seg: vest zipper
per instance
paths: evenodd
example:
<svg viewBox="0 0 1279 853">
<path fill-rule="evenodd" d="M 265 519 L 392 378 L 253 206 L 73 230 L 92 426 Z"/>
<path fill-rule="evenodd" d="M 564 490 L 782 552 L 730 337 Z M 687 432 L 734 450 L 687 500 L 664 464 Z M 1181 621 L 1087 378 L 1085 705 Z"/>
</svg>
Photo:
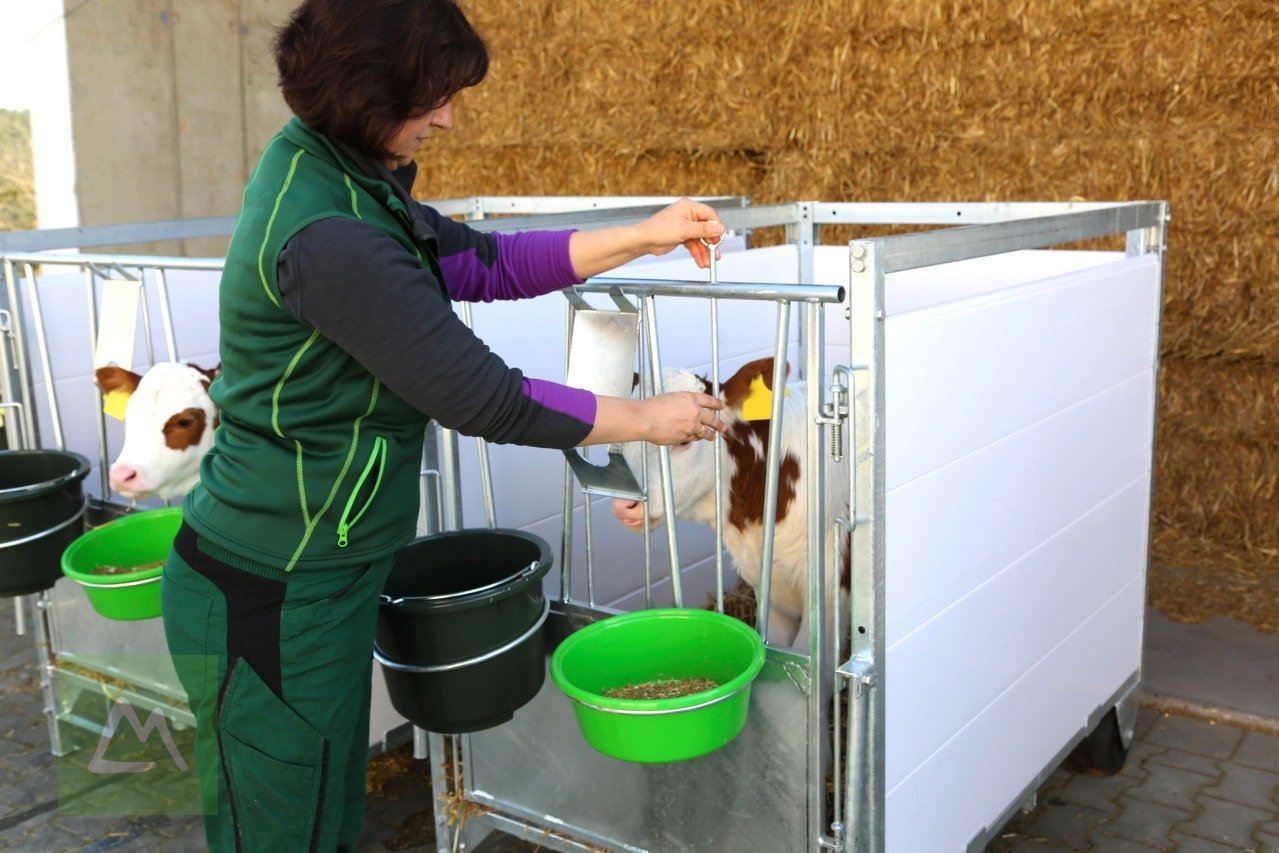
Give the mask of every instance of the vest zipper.
<svg viewBox="0 0 1279 853">
<path fill-rule="evenodd" d="M 374 440 L 370 456 L 349 497 L 337 526 L 337 543 L 339 548 L 347 547 L 351 530 L 359 521 L 371 505 L 379 489 L 385 466 L 387 443 L 383 437 L 377 436 Z M 363 488 L 376 467 L 376 476 L 371 491 L 357 513 L 351 518 L 352 510 Z"/>
</svg>

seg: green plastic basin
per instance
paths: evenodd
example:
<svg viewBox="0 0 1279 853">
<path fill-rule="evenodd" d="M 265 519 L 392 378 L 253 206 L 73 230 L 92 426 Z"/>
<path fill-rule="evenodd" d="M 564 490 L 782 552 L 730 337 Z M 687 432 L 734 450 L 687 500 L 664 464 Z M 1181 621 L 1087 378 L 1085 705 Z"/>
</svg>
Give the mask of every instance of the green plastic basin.
<svg viewBox="0 0 1279 853">
<path fill-rule="evenodd" d="M 104 565 L 123 566 L 145 565 L 166 560 L 182 520 L 181 507 L 167 507 L 126 515 L 81 535 L 63 552 L 61 564 L 64 574 L 82 586 L 94 610 L 106 618 L 129 621 L 153 618 L 160 615 L 160 582 L 163 566 L 115 575 L 94 574 L 94 568 Z"/>
<path fill-rule="evenodd" d="M 718 612 L 692 609 L 653 609 L 608 618 L 577 631 L 562 642 L 552 657 L 550 673 L 557 686 L 571 699 L 584 738 L 595 750 L 617 759 L 643 763 L 677 762 L 698 757 L 726 745 L 741 731 L 747 716 L 751 684 L 763 666 L 766 648 L 752 627 Z M 701 677 L 718 682 L 718 688 L 669 699 L 624 699 L 603 696 L 608 690 L 647 682 Z"/>
</svg>

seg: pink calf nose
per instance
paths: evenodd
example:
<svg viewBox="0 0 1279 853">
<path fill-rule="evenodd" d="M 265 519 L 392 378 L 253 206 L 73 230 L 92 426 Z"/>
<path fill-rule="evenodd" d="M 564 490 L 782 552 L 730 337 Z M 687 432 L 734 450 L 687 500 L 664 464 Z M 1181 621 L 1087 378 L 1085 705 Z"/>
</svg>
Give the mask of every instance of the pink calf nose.
<svg viewBox="0 0 1279 853">
<path fill-rule="evenodd" d="M 122 464 L 114 464 L 109 470 L 109 479 L 112 488 L 118 491 L 137 491 L 141 483 L 140 472 L 134 467 Z"/>
</svg>

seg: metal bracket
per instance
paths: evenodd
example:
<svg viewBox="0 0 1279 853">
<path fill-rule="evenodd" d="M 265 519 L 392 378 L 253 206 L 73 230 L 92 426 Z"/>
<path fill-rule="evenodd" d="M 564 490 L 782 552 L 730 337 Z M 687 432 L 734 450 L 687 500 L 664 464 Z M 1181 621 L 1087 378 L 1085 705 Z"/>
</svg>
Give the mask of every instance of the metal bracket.
<svg viewBox="0 0 1279 853">
<path fill-rule="evenodd" d="M 801 694 L 808 695 L 811 686 L 806 665 L 788 660 L 779 660 L 778 664 L 782 667 L 783 671 Z"/>
<path fill-rule="evenodd" d="M 847 679 L 853 684 L 854 692 L 854 697 L 860 697 L 864 692 L 874 688 L 876 684 L 876 669 L 872 660 L 863 656 L 854 656 L 838 668 L 836 672 Z"/>
<path fill-rule="evenodd" d="M 566 384 L 604 396 L 629 397 L 632 387 L 634 358 L 638 343 L 640 313 L 616 287 L 608 291 L 618 310 L 595 309 L 579 294 L 571 290 L 563 291 L 572 309 Z M 608 450 L 608 463 L 595 465 L 579 449 L 567 449 L 563 451 L 570 468 L 585 493 L 645 501 L 646 494 L 623 459 L 619 446 L 615 445 Z"/>
</svg>

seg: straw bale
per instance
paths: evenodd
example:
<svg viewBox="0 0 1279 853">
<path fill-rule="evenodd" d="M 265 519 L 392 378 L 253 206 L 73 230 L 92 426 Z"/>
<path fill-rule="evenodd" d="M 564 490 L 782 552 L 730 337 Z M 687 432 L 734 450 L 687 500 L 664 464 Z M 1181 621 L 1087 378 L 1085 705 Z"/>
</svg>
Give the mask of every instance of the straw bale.
<svg viewBox="0 0 1279 853">
<path fill-rule="evenodd" d="M 1269 471 L 1276 470 L 1273 367 L 1279 364 L 1279 83 L 1279 5 L 1270 0 L 1210 0 L 1188 5 L 1158 0 L 1042 0 L 1033 4 L 920 0 L 799 0 L 769 4 L 739 0 L 621 4 L 590 0 L 467 0 L 467 9 L 490 43 L 494 59 L 489 79 L 460 99 L 456 129 L 424 153 L 420 194 L 427 198 L 479 194 L 733 194 L 761 203 L 806 199 L 838 201 L 1168 199 L 1173 217 L 1169 231 L 1162 344 L 1165 361 L 1153 528 L 1157 556 L 1176 565 L 1174 549 L 1195 542 L 1193 553 L 1231 554 L 1273 572 L 1266 548 L 1276 547 Z M 851 229 L 829 229 L 830 239 L 845 239 Z"/>
</svg>

